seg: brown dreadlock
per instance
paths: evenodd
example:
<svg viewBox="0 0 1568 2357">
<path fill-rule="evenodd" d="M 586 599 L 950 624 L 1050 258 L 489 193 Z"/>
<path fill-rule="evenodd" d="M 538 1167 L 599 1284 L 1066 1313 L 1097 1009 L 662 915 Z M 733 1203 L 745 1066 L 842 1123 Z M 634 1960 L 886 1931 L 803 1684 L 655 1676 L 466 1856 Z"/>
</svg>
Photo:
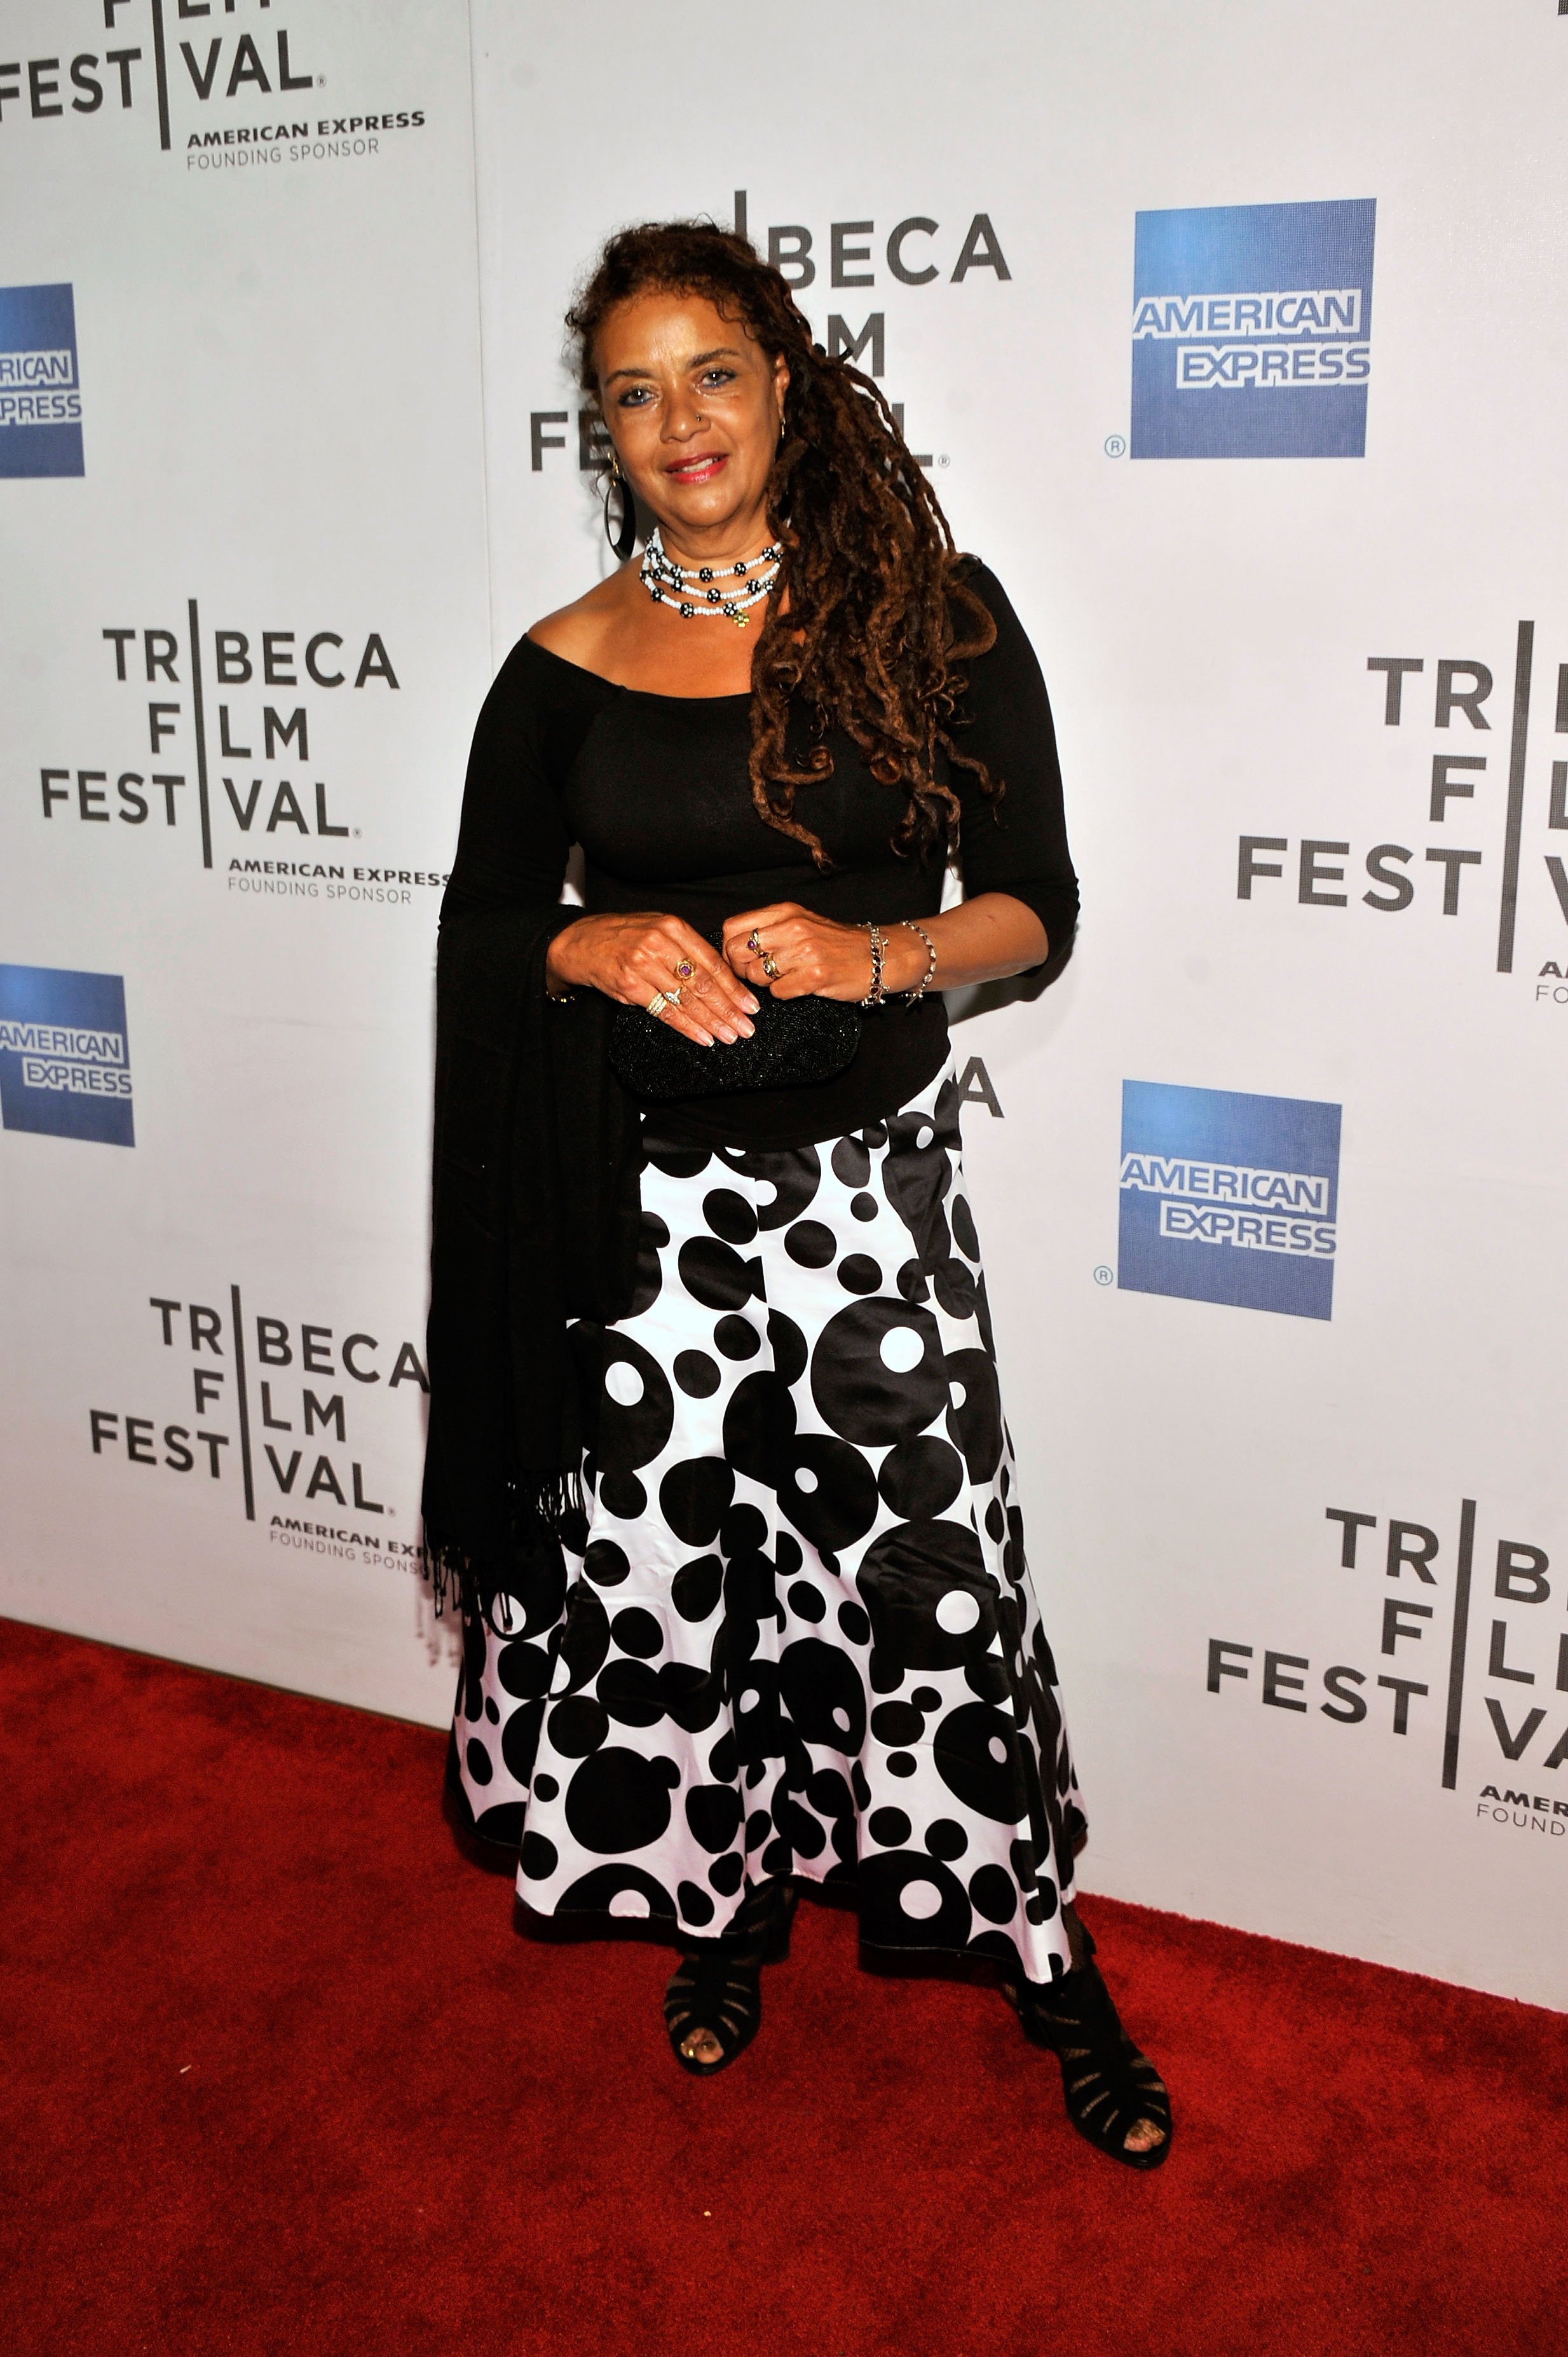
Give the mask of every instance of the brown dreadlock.
<svg viewBox="0 0 1568 2357">
<path fill-rule="evenodd" d="M 832 865 L 819 837 L 795 815 L 796 791 L 831 773 L 833 762 L 822 738 L 834 726 L 850 736 L 879 783 L 902 789 L 903 805 L 891 834 L 896 851 L 920 857 L 957 846 L 960 808 L 956 793 L 938 777 L 939 756 L 973 773 L 983 791 L 994 799 L 1002 786 L 952 743 L 948 728 L 966 681 L 960 666 L 994 643 L 995 623 L 971 587 L 937 498 L 905 442 L 880 388 L 846 361 L 822 352 L 781 273 L 763 262 L 746 240 L 704 222 L 645 223 L 612 236 L 567 316 L 583 389 L 596 395 L 595 339 L 611 308 L 653 288 L 699 295 L 746 328 L 771 359 L 782 355 L 789 369 L 783 434 L 766 489 L 769 528 L 785 550 L 781 574 L 789 617 L 773 599 L 753 661 L 751 780 L 755 807 L 768 824 L 807 846 L 820 869 Z M 792 707 L 804 717 L 811 748 L 802 764 L 792 761 L 785 743 Z"/>
</svg>

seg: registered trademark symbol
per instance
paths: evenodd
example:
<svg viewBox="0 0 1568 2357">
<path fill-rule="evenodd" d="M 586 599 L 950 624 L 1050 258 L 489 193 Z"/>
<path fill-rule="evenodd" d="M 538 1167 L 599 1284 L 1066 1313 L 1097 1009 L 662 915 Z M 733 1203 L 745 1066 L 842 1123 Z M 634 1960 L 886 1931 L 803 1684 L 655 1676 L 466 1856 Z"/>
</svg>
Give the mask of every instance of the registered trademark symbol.
<svg viewBox="0 0 1568 2357">
<path fill-rule="evenodd" d="M 1109 457 L 1117 458 L 1126 454 L 1127 444 L 1124 437 L 1117 433 L 1106 437 L 1103 447 L 1105 453 Z"/>
<path fill-rule="evenodd" d="M 950 464 L 950 457 L 949 454 L 939 454 L 937 460 L 938 468 L 948 468 Z"/>
<path fill-rule="evenodd" d="M 358 839 L 361 836 L 362 830 L 357 827 L 353 831 L 354 838 Z"/>
<path fill-rule="evenodd" d="M 1114 1280 L 1114 1271 L 1104 1264 L 1096 1266 L 1093 1272 L 1094 1283 L 1102 1287 L 1111 1286 Z"/>
<path fill-rule="evenodd" d="M 320 87 L 324 87 L 326 83 L 326 78 L 324 74 L 317 75 L 317 86 Z"/>
</svg>

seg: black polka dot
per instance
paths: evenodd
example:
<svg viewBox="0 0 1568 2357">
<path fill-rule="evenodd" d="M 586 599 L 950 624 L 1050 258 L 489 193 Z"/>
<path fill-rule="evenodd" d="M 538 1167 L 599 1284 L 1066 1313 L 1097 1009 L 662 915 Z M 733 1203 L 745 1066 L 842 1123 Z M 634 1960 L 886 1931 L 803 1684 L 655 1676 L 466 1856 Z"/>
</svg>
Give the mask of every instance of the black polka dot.
<svg viewBox="0 0 1568 2357">
<path fill-rule="evenodd" d="M 917 1770 L 917 1763 L 912 1755 L 904 1751 L 896 1751 L 888 1754 L 886 1762 L 887 1771 L 896 1777 L 906 1778 L 913 1776 Z"/>
<path fill-rule="evenodd" d="M 772 1371 L 759 1370 L 745 1377 L 736 1387 L 725 1410 L 723 1438 L 725 1460 L 738 1473 L 771 1487 L 778 1479 L 780 1461 L 795 1430 L 795 1411 L 787 1388 Z"/>
<path fill-rule="evenodd" d="M 499 1723 L 499 1708 L 492 1697 L 487 1697 L 484 1706 L 484 1715 L 488 1722 L 493 1726 Z"/>
<path fill-rule="evenodd" d="M 869 1255 L 857 1254 L 846 1256 L 840 1264 L 836 1273 L 840 1284 L 847 1290 L 857 1295 L 867 1295 L 876 1292 L 882 1285 L 882 1271 L 877 1262 Z"/>
<path fill-rule="evenodd" d="M 840 1629 L 849 1641 L 858 1646 L 865 1644 L 870 1638 L 870 1624 L 868 1617 L 861 1607 L 846 1600 L 839 1607 L 838 1619 Z"/>
<path fill-rule="evenodd" d="M 658 1678 L 644 1662 L 608 1662 L 595 1681 L 595 1692 L 618 1726 L 624 1727 L 656 1727 L 665 1714 L 665 1699 L 658 1689 Z"/>
<path fill-rule="evenodd" d="M 673 1362 L 674 1378 L 683 1393 L 692 1397 L 705 1398 L 716 1391 L 721 1381 L 720 1370 L 706 1352 L 688 1349 L 679 1353 Z"/>
<path fill-rule="evenodd" d="M 926 1846 L 931 1855 L 950 1862 L 962 1856 L 968 1847 L 968 1836 L 962 1826 L 952 1819 L 937 1819 L 929 1826 L 925 1837 Z"/>
<path fill-rule="evenodd" d="M 722 1684 L 714 1674 L 696 1664 L 665 1663 L 657 1673 L 658 1693 L 668 1715 L 688 1733 L 698 1733 L 712 1725 L 718 1716 L 723 1701 Z"/>
<path fill-rule="evenodd" d="M 553 1665 L 550 1655 L 544 1647 L 520 1640 L 502 1645 L 496 1657 L 496 1672 L 499 1684 L 508 1694 L 519 1700 L 532 1700 L 542 1695 L 547 1691 Z"/>
<path fill-rule="evenodd" d="M 691 1881 L 682 1879 L 678 1885 L 677 1895 L 682 1918 L 698 1926 L 704 1926 L 713 1921 L 715 1910 L 712 1900 L 706 1892 Z"/>
<path fill-rule="evenodd" d="M 993 1362 L 983 1351 L 968 1349 L 952 1353 L 946 1364 L 950 1395 L 947 1418 L 948 1436 L 964 1455 L 972 1481 L 978 1485 L 988 1482 L 997 1469 L 1003 1448 L 1003 1430 L 996 1373 Z"/>
<path fill-rule="evenodd" d="M 807 1781 L 806 1793 L 811 1806 L 824 1816 L 836 1819 L 852 1814 L 854 1807 L 854 1798 L 842 1773 L 835 1770 L 823 1769 L 814 1771 Z"/>
<path fill-rule="evenodd" d="M 749 1244 L 755 1238 L 757 1228 L 757 1216 L 747 1200 L 737 1192 L 727 1189 L 714 1189 L 703 1197 L 703 1215 L 714 1234 L 732 1245 Z"/>
<path fill-rule="evenodd" d="M 1001 1924 L 1009 1921 L 1017 1911 L 1019 1892 L 1011 1877 L 998 1865 L 992 1863 L 980 1867 L 969 1880 L 969 1894 L 975 1910 L 991 1922 Z"/>
<path fill-rule="evenodd" d="M 704 1850 L 714 1854 L 729 1848 L 739 1827 L 743 1812 L 739 1797 L 730 1786 L 693 1786 L 687 1792 L 684 1815 L 694 1837 Z"/>
<path fill-rule="evenodd" d="M 502 1730 L 501 1746 L 502 1755 L 508 1773 L 518 1785 L 527 1787 L 532 1775 L 543 1711 L 543 1701 L 536 1700 L 512 1712 Z M 540 1790 L 544 1780 L 535 1780 L 535 1789 Z"/>
<path fill-rule="evenodd" d="M 746 1826 L 745 1846 L 748 1853 L 759 1846 L 772 1833 L 772 1822 L 770 1814 L 766 1809 L 758 1809 L 748 1816 Z"/>
<path fill-rule="evenodd" d="M 892 1807 L 882 1807 L 874 1811 L 869 1817 L 867 1828 L 875 1841 L 884 1847 L 897 1847 L 908 1841 L 911 1831 L 910 1820 L 902 1811 Z"/>
<path fill-rule="evenodd" d="M 547 1771 L 541 1771 L 532 1781 L 532 1795 L 542 1802 L 548 1803 L 556 1798 L 560 1789 L 557 1780 Z"/>
<path fill-rule="evenodd" d="M 708 1871 L 708 1879 L 712 1887 L 723 1896 L 732 1896 L 739 1888 L 745 1877 L 745 1859 L 739 1852 L 732 1851 L 718 1858 Z"/>
<path fill-rule="evenodd" d="M 875 1707 L 871 1714 L 871 1731 L 880 1742 L 895 1746 L 906 1745 L 918 1740 L 923 1733 L 923 1716 L 911 1704 L 905 1702 L 886 1702 Z"/>
<path fill-rule="evenodd" d="M 674 1424 L 673 1397 L 668 1379 L 654 1356 L 622 1330 L 612 1329 L 605 1332 L 604 1364 L 599 1405 L 598 1460 L 605 1471 L 622 1475 L 653 1460 L 667 1445 Z"/>
<path fill-rule="evenodd" d="M 935 1293 L 940 1308 L 950 1317 L 962 1321 L 973 1315 L 976 1302 L 976 1287 L 974 1276 L 963 1262 L 950 1255 L 937 1265 L 932 1273 Z"/>
<path fill-rule="evenodd" d="M 831 1157 L 831 1166 L 834 1174 L 844 1186 L 856 1189 L 865 1187 L 871 1171 L 871 1156 L 858 1138 L 844 1136 L 834 1144 Z"/>
<path fill-rule="evenodd" d="M 879 1208 L 875 1196 L 864 1191 L 853 1197 L 850 1207 L 853 1216 L 859 1222 L 869 1222 L 876 1218 Z"/>
<path fill-rule="evenodd" d="M 657 1618 L 643 1607 L 631 1606 L 617 1613 L 611 1622 L 612 1640 L 621 1651 L 640 1660 L 651 1659 L 663 1649 L 663 1634 Z"/>
<path fill-rule="evenodd" d="M 792 1850 L 807 1857 L 817 1857 L 826 1846 L 826 1836 L 818 1820 L 789 1795 L 785 1794 L 776 1802 L 776 1816 L 783 1836 Z"/>
<path fill-rule="evenodd" d="M 768 1337 L 776 1372 L 786 1384 L 793 1384 L 806 1370 L 809 1354 L 804 1337 L 797 1324 L 781 1311 L 769 1310 L 768 1321 Z"/>
<path fill-rule="evenodd" d="M 904 1672 L 900 1664 L 886 1652 L 874 1646 L 869 1665 L 869 1675 L 873 1690 L 880 1694 L 897 1693 L 904 1683 Z"/>
<path fill-rule="evenodd" d="M 903 1264 L 897 1271 L 895 1281 L 897 1291 L 906 1300 L 912 1303 L 925 1303 L 929 1297 L 930 1287 L 918 1259 L 910 1259 Z"/>
<path fill-rule="evenodd" d="M 810 1582 L 800 1581 L 790 1587 L 788 1599 L 790 1608 L 797 1617 L 813 1623 L 819 1622 L 824 1618 L 826 1608 L 825 1601 L 821 1590 Z"/>
<path fill-rule="evenodd" d="M 671 1596 L 676 1610 L 682 1620 L 694 1623 L 705 1620 L 717 1605 L 722 1592 L 723 1568 L 718 1555 L 709 1554 L 685 1564 L 675 1574 L 671 1586 Z"/>
<path fill-rule="evenodd" d="M 948 1378 L 936 1322 L 928 1311 L 881 1297 L 854 1304 L 837 1312 L 821 1330 L 811 1355 L 811 1394 L 823 1421 L 836 1433 L 861 1448 L 900 1442 L 925 1431 L 949 1404 Z"/>
<path fill-rule="evenodd" d="M 715 1347 L 731 1361 L 745 1361 L 756 1356 L 761 1347 L 761 1338 L 757 1329 L 748 1320 L 736 1314 L 729 1314 L 718 1319 L 714 1334 Z"/>
<path fill-rule="evenodd" d="M 876 1519 L 877 1497 L 875 1477 L 862 1452 L 843 1441 L 828 1436 L 808 1435 L 791 1442 L 786 1465 L 779 1469 L 778 1491 L 780 1510 L 824 1556 L 863 1536 Z"/>
<path fill-rule="evenodd" d="M 862 1934 L 872 1947 L 959 1949 L 968 1943 L 972 1921 L 971 1905 L 961 1884 L 947 1866 L 922 1852 L 895 1850 L 865 1859 L 860 1868 L 859 1888 Z"/>
<path fill-rule="evenodd" d="M 617 1916 L 640 1915 L 672 1923 L 675 1910 L 671 1895 L 654 1876 L 623 1859 L 590 1869 L 561 1893 L 555 1903 L 557 1912 L 565 1918 L 578 1912 L 606 1913 L 613 1911 Z"/>
<path fill-rule="evenodd" d="M 859 1592 L 870 1612 L 877 1647 L 910 1671 L 947 1671 L 989 1652 L 996 1630 L 997 1590 L 986 1572 L 979 1541 L 972 1529 L 952 1520 L 903 1523 L 883 1533 L 865 1552 L 858 1575 Z"/>
<path fill-rule="evenodd" d="M 988 1535 L 993 1543 L 1003 1542 L 1007 1527 L 1005 1512 L 999 1499 L 993 1498 L 987 1506 L 985 1517 L 985 1525 Z"/>
<path fill-rule="evenodd" d="M 717 1782 L 729 1783 L 734 1780 L 738 1769 L 738 1749 L 733 1731 L 726 1730 L 714 1743 L 708 1758 L 708 1770 Z"/>
<path fill-rule="evenodd" d="M 565 1791 L 564 1812 L 569 1828 L 581 1847 L 605 1856 L 639 1849 L 660 1837 L 669 1824 L 671 1810 L 666 1763 L 619 1746 L 609 1746 L 591 1753 L 575 1770 Z"/>
<path fill-rule="evenodd" d="M 554 1845 L 542 1834 L 531 1830 L 524 1835 L 521 1846 L 520 1860 L 522 1874 L 529 1879 L 542 1880 L 554 1873 L 558 1864 L 558 1854 Z"/>
<path fill-rule="evenodd" d="M 779 1837 L 768 1842 L 762 1851 L 759 1865 L 765 1877 L 783 1877 L 790 1874 L 795 1862 L 791 1846 L 788 1839 Z"/>
<path fill-rule="evenodd" d="M 963 1483 L 964 1467 L 958 1451 L 948 1442 L 931 1436 L 905 1442 L 889 1451 L 878 1472 L 878 1487 L 888 1507 L 904 1521 L 925 1521 L 943 1515 L 955 1500 Z"/>
<path fill-rule="evenodd" d="M 605 1507 L 620 1521 L 635 1521 L 646 1511 L 647 1493 L 643 1484 L 635 1475 L 607 1472 L 601 1476 L 598 1488 L 598 1498 Z"/>
<path fill-rule="evenodd" d="M 966 1807 L 998 1823 L 1019 1823 L 1026 1816 L 1026 1801 L 1019 1762 L 1019 1738 L 1010 1720 L 999 1710 L 978 1699 L 954 1708 L 942 1718 L 933 1735 L 932 1760 L 944 1783 Z"/>
<path fill-rule="evenodd" d="M 963 1195 L 954 1195 L 950 1206 L 950 1214 L 952 1234 L 961 1250 L 972 1261 L 979 1260 L 979 1243 L 971 1208 Z"/>
<path fill-rule="evenodd" d="M 735 1476 L 730 1465 L 717 1456 L 682 1460 L 664 1475 L 660 1487 L 660 1509 L 670 1528 L 684 1544 L 707 1547 L 715 1537 L 733 1494 Z"/>
<path fill-rule="evenodd" d="M 480 1739 L 471 1738 L 467 1746 L 466 1760 L 468 1773 L 473 1781 L 482 1786 L 489 1783 L 493 1777 L 493 1767 L 487 1749 Z"/>
<path fill-rule="evenodd" d="M 779 1684 L 784 1705 L 799 1737 L 807 1744 L 819 1744 L 852 1756 L 859 1752 L 865 1731 L 865 1699 L 863 1683 L 854 1663 L 836 1646 L 820 1638 L 800 1638 L 784 1649 L 778 1664 Z"/>
<path fill-rule="evenodd" d="M 595 1589 L 580 1579 L 574 1586 L 559 1642 L 559 1657 L 568 1670 L 568 1691 L 577 1691 L 596 1674 L 607 1656 L 609 1646 L 609 1629 L 607 1612 Z"/>
<path fill-rule="evenodd" d="M 701 1305 L 714 1310 L 738 1310 L 753 1297 L 758 1284 L 757 1268 L 746 1263 L 731 1246 L 715 1238 L 697 1237 L 689 1239 L 682 1247 L 677 1260 L 681 1279 L 687 1293 Z"/>
<path fill-rule="evenodd" d="M 628 1577 L 629 1561 L 624 1550 L 614 1542 L 600 1538 L 591 1542 L 585 1549 L 583 1559 L 584 1571 L 597 1586 L 607 1587 L 618 1585 Z"/>
<path fill-rule="evenodd" d="M 610 1727 L 607 1714 L 596 1700 L 579 1695 L 559 1702 L 550 1713 L 548 1729 L 551 1747 L 565 1758 L 582 1758 L 589 1755 L 606 1741 Z"/>
<path fill-rule="evenodd" d="M 887 1135 L 886 1127 L 882 1123 L 873 1123 L 865 1126 L 860 1134 L 861 1139 L 867 1147 L 875 1149 L 886 1146 Z"/>
<path fill-rule="evenodd" d="M 789 1229 L 784 1238 L 786 1252 L 800 1266 L 814 1269 L 829 1266 L 836 1254 L 837 1243 L 832 1229 L 818 1221 L 800 1221 Z"/>
</svg>

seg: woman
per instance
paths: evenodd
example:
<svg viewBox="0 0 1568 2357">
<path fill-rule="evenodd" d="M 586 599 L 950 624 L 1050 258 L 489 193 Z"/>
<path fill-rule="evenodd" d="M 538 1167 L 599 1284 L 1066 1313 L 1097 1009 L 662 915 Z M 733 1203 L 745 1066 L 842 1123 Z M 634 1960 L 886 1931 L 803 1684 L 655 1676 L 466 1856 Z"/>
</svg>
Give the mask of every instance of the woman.
<svg viewBox="0 0 1568 2357">
<path fill-rule="evenodd" d="M 1049 710 L 1033 653 L 996 580 L 962 557 L 877 388 L 815 346 L 785 282 L 735 235 L 682 223 L 614 237 L 571 315 L 584 382 L 608 429 L 620 569 L 529 632 L 504 664 L 478 722 L 441 939 L 427 1539 L 467 1612 L 451 1770 L 468 1822 L 520 1846 L 520 1895 L 542 1916 L 649 1916 L 683 1948 L 665 2007 L 677 2060 L 704 2076 L 734 2061 L 758 2027 L 761 1964 L 782 1950 L 800 1880 L 852 1888 L 868 1943 L 992 1959 L 1030 2038 L 1059 2054 L 1070 2116 L 1103 2151 L 1146 2169 L 1169 2150 L 1170 2108 L 1156 2072 L 1123 2034 L 1070 1902 L 1079 1812 L 1054 1674 L 1026 1567 L 939 989 L 1016 974 L 1064 958 L 1077 913 Z M 584 908 L 559 901 L 572 845 L 585 857 Z M 959 856 L 966 898 L 940 911 L 949 856 Z M 641 563 L 631 558 L 636 511 L 654 520 Z"/>
</svg>

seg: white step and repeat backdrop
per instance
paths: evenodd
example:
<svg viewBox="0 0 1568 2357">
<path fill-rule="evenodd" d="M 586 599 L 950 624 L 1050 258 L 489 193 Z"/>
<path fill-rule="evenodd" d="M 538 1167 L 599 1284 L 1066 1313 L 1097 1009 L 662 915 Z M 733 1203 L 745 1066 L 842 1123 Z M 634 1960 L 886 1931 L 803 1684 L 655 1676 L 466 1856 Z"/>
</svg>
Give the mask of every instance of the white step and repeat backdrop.
<svg viewBox="0 0 1568 2357">
<path fill-rule="evenodd" d="M 1568 1007 L 1568 590 L 1563 579 L 1568 21 L 1552 0 L 1063 5 L 801 5 L 686 33 L 618 0 L 564 12 L 499 0 L 11 0 L 0 42 L 0 619 L 5 702 L 0 987 L 5 1514 L 0 1608 L 21 1617 L 439 1724 L 453 1657 L 419 1581 L 425 1170 L 434 933 L 474 710 L 511 640 L 603 567 L 581 401 L 561 366 L 561 308 L 601 235 L 628 218 L 737 218 L 796 282 L 820 339 L 877 374 L 967 544 L 997 567 L 1036 636 L 1056 703 L 1087 912 L 1075 961 L 1044 1002 L 971 1011 L 955 1034 L 1034 1563 L 1062 1666 L 1092 1822 L 1090 1887 L 1559 2006 L 1568 2005 L 1568 1508 L 1562 1492 Z"/>
</svg>

